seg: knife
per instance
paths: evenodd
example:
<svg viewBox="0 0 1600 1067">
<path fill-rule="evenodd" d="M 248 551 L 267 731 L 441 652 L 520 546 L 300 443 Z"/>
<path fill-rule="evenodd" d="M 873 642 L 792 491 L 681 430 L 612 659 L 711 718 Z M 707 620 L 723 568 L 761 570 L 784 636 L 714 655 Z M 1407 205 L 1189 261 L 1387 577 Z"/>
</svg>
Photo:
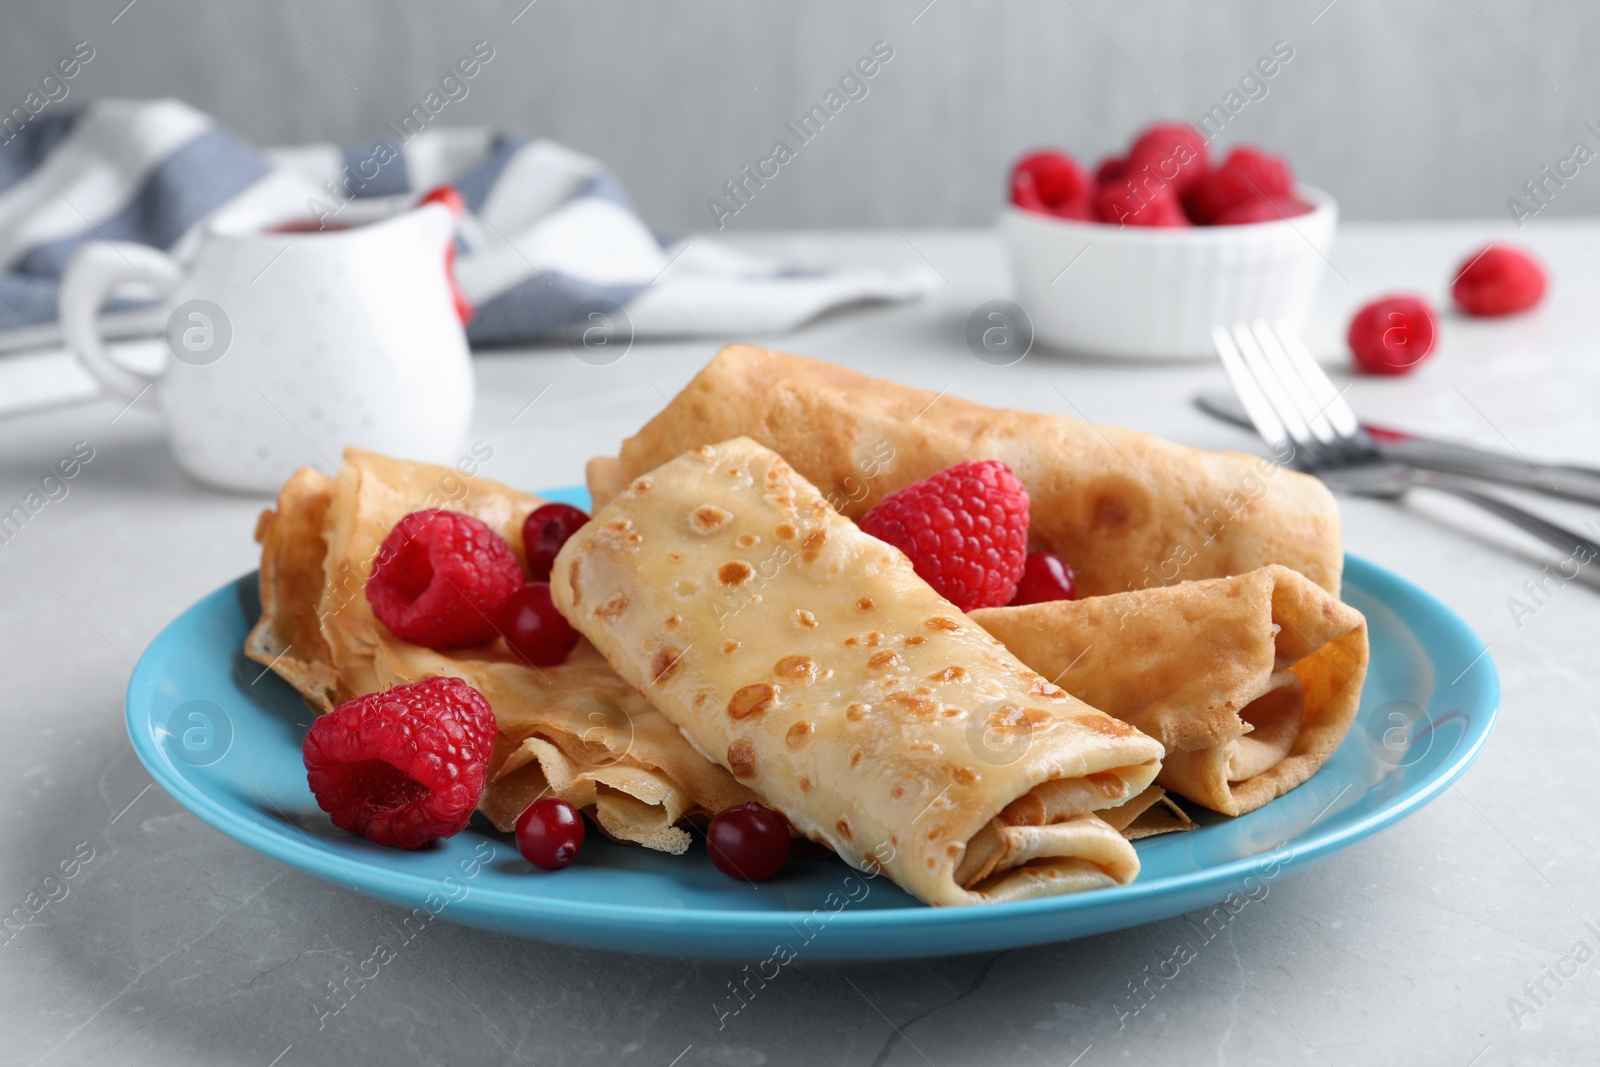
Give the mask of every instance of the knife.
<svg viewBox="0 0 1600 1067">
<path fill-rule="evenodd" d="M 1474 477 L 1570 500 L 1600 505 L 1600 468 L 1570 463 L 1532 463 L 1526 459 L 1451 441 L 1363 424 L 1383 458 L 1418 468 Z M 1196 406 L 1210 415 L 1253 431 L 1254 427 L 1240 402 L 1232 394 L 1206 390 L 1195 397 Z"/>
</svg>

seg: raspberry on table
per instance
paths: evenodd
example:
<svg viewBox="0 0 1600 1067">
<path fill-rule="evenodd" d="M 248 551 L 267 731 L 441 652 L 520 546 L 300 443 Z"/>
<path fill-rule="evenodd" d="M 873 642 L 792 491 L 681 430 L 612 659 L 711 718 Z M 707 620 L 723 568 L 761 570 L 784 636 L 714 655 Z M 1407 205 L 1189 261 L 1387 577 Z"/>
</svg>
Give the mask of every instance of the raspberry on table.
<svg viewBox="0 0 1600 1067">
<path fill-rule="evenodd" d="M 1240 146 L 1232 149 L 1220 166 L 1204 175 L 1185 196 L 1185 205 L 1196 223 L 1214 224 L 1224 212 L 1238 205 L 1255 200 L 1292 197 L 1294 192 L 1293 174 L 1286 160 L 1250 146 Z"/>
<path fill-rule="evenodd" d="M 419 682 L 356 698 L 313 722 L 302 749 L 310 788 L 335 825 L 386 846 L 415 850 L 437 839 L 451 836 L 464 829 L 482 794 L 498 725 L 488 703 L 478 691 L 458 678 L 435 676 Z"/>
<path fill-rule="evenodd" d="M 1012 599 L 1025 566 L 1029 520 L 1029 499 L 1025 487 L 1003 462 L 987 460 L 960 463 L 888 496 L 869 511 L 860 522 L 861 530 L 900 549 L 909 557 L 917 573 L 937 591 L 963 611 L 1004 605 Z"/>
<path fill-rule="evenodd" d="M 497 622 L 508 600 L 524 585 L 522 567 L 506 542 L 478 518 L 457 512 L 432 509 L 410 513 L 397 523 L 380 547 L 364 592 L 375 616 L 398 638 L 438 650 L 484 643 L 498 635 Z"/>
<path fill-rule="evenodd" d="M 1541 264 L 1523 249 L 1505 245 L 1488 245 L 1466 260 L 1456 274 L 1452 287 L 1452 296 L 1459 307 L 1469 315 L 1484 317 L 1502 316 L 1526 310 L 1538 304 L 1546 291 L 1547 277 Z"/>
<path fill-rule="evenodd" d="M 1422 298 L 1400 295 L 1394 295 L 1378 299 L 1362 307 L 1351 320 L 1347 333 L 1347 340 L 1357 366 L 1369 373 L 1387 375 L 1407 373 L 1432 353 L 1437 338 L 1437 320 L 1431 308 Z"/>
</svg>

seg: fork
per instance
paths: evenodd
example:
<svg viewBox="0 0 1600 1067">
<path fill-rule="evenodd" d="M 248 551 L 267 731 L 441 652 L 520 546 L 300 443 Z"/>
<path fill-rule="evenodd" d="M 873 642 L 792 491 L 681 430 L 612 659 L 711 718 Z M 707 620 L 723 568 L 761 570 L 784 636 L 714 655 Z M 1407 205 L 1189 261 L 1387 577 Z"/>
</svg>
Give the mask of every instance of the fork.
<svg viewBox="0 0 1600 1067">
<path fill-rule="evenodd" d="M 1322 479 L 1328 486 L 1358 495 L 1398 501 L 1414 486 L 1435 489 L 1472 503 L 1553 546 L 1588 561 L 1600 557 L 1600 544 L 1574 531 L 1540 517 L 1498 497 L 1481 492 L 1471 481 L 1452 474 L 1424 470 L 1384 458 L 1349 406 L 1292 328 L 1260 320 L 1214 329 L 1213 342 L 1242 405 L 1259 434 L 1278 455 L 1289 454 L 1293 465 Z"/>
</svg>

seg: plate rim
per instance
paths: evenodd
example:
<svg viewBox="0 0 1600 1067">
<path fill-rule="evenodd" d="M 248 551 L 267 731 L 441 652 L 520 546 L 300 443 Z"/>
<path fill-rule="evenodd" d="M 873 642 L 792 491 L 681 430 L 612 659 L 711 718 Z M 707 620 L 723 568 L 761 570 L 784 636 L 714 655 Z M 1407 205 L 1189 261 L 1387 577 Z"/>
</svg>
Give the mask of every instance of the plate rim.
<svg viewBox="0 0 1600 1067">
<path fill-rule="evenodd" d="M 1392 610 L 1398 597 L 1420 604 L 1444 631 L 1429 641 L 1484 649 L 1456 681 L 1477 675 L 1461 702 L 1483 708 L 1481 728 L 1461 741 L 1438 771 L 1351 823 L 1310 830 L 1252 854 L 1189 871 L 1102 890 L 1023 901 L 964 907 L 917 907 L 831 911 L 828 926 L 846 930 L 925 928 L 931 931 L 958 926 L 1002 924 L 1038 916 L 1058 917 L 1220 889 L 1259 869 L 1264 859 L 1290 846 L 1284 871 L 1299 871 L 1382 830 L 1415 812 L 1457 781 L 1484 748 L 1499 719 L 1501 689 L 1498 669 L 1480 637 L 1461 617 L 1431 593 L 1393 572 L 1346 552 L 1344 574 L 1359 573 L 1358 583 Z M 359 856 L 340 857 L 301 831 L 304 840 L 248 820 L 200 788 L 167 758 L 148 724 L 154 722 L 151 704 L 161 686 L 147 680 L 177 637 L 172 631 L 191 613 L 259 574 L 253 571 L 227 583 L 188 606 L 161 630 L 142 654 L 127 687 L 124 722 L 139 761 L 165 791 L 201 821 L 251 849 L 320 878 L 389 901 L 422 896 L 438 888 L 439 876 L 372 866 Z M 681 935 L 714 926 L 717 935 L 792 932 L 792 922 L 816 914 L 817 909 L 726 910 L 596 902 L 517 893 L 490 886 L 479 886 L 450 910 L 459 916 L 513 916 L 520 920 L 576 920 L 639 933 L 669 931 Z M 505 845 L 485 835 L 499 849 Z"/>
</svg>

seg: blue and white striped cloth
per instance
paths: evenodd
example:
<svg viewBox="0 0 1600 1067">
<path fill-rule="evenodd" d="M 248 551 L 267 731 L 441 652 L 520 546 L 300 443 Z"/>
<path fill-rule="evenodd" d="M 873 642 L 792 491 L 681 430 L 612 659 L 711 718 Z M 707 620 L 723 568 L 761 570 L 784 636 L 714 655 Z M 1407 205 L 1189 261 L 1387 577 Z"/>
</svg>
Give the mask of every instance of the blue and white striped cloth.
<svg viewBox="0 0 1600 1067">
<path fill-rule="evenodd" d="M 636 337 L 762 334 L 790 329 L 831 308 L 860 301 L 914 299 L 933 285 L 928 269 L 803 271 L 749 256 L 707 239 L 661 240 L 642 223 L 601 163 L 559 145 L 475 128 L 427 129 L 405 141 L 257 150 L 184 102 L 105 99 L 76 110 L 44 110 L 0 147 L 0 352 L 57 343 L 56 300 L 59 276 L 72 252 L 87 240 L 146 242 L 183 257 L 194 247 L 203 221 L 218 216 L 262 225 L 297 218 L 324 218 L 335 224 L 358 223 L 398 210 L 438 184 L 451 182 L 470 204 L 457 244 L 457 283 L 477 309 L 468 334 L 477 345 L 529 342 L 559 334 L 581 303 L 606 298 L 625 308 Z M 104 315 L 111 336 L 152 332 L 156 309 L 131 298 L 109 304 Z"/>
</svg>

